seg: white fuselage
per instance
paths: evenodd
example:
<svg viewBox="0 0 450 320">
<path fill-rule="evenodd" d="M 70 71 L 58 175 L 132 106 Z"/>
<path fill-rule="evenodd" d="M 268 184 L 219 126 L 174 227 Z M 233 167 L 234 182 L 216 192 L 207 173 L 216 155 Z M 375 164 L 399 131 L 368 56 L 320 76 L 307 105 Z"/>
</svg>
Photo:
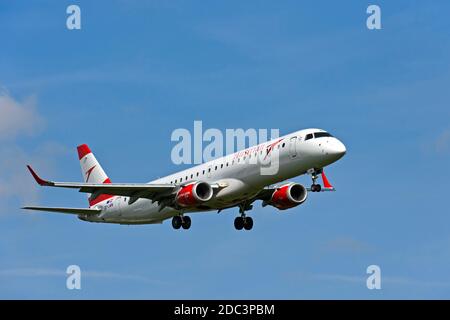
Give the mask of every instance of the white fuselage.
<svg viewBox="0 0 450 320">
<path fill-rule="evenodd" d="M 203 203 L 202 207 L 183 211 L 184 212 L 217 210 L 231 207 L 253 197 L 263 188 L 306 173 L 310 169 L 316 168 L 320 169 L 340 159 L 346 152 L 344 144 L 334 137 L 324 137 L 305 140 L 307 135 L 314 132 L 326 132 L 319 129 L 305 129 L 211 161 L 150 182 L 159 184 L 166 183 L 182 186 L 195 181 L 203 181 L 220 186 L 210 201 Z M 133 203 L 129 204 L 129 197 L 117 196 L 94 205 L 103 211 L 97 216 L 83 217 L 84 220 L 96 222 L 105 222 L 129 224 L 159 223 L 182 212 L 172 207 L 161 208 L 157 202 L 141 198 Z"/>
</svg>

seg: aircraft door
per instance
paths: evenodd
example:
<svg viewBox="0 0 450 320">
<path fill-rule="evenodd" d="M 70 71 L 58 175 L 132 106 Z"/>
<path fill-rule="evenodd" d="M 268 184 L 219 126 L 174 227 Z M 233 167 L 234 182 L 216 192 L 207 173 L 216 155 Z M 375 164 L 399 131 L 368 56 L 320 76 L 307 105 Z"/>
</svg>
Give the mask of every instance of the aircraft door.
<svg viewBox="0 0 450 320">
<path fill-rule="evenodd" d="M 297 158 L 297 139 L 298 141 L 297 137 L 292 137 L 290 138 L 289 149 L 289 155 L 291 159 L 293 159 Z"/>
</svg>

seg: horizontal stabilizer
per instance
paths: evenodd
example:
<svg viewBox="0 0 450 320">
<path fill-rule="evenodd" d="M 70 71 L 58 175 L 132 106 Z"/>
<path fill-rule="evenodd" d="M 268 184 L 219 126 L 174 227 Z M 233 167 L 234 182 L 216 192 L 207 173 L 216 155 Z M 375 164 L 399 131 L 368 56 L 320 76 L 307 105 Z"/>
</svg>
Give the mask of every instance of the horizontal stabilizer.
<svg viewBox="0 0 450 320">
<path fill-rule="evenodd" d="M 70 208 L 50 207 L 44 207 L 30 206 L 29 206 L 21 208 L 23 209 L 41 211 L 55 212 L 59 213 L 72 214 L 80 215 L 85 214 L 96 214 L 101 212 L 101 210 L 99 209 L 78 208 Z"/>
</svg>

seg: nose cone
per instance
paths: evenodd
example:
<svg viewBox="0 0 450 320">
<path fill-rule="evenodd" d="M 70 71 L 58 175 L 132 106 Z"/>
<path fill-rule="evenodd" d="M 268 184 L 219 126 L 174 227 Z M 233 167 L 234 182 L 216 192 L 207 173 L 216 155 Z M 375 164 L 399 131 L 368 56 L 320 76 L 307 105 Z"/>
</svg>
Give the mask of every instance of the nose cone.
<svg viewBox="0 0 450 320">
<path fill-rule="evenodd" d="M 337 139 L 334 140 L 333 143 L 329 144 L 327 148 L 327 152 L 329 156 L 333 157 L 334 161 L 335 161 L 341 158 L 345 155 L 346 151 L 346 147 L 345 146 L 342 142 Z"/>
</svg>

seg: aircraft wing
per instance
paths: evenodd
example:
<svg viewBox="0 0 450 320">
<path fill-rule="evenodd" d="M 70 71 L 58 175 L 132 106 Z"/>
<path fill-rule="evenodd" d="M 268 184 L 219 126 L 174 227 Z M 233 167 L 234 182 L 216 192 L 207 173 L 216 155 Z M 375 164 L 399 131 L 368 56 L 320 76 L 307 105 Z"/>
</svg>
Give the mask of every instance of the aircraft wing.
<svg viewBox="0 0 450 320">
<path fill-rule="evenodd" d="M 100 213 L 101 211 L 100 209 L 96 209 L 78 208 L 71 208 L 51 207 L 44 207 L 30 206 L 22 207 L 22 209 L 41 211 L 55 212 L 59 213 L 74 214 L 78 215 L 83 214 L 87 214 L 87 215 Z"/>
<path fill-rule="evenodd" d="M 79 192 L 95 194 L 106 194 L 124 196 L 137 199 L 138 198 L 145 198 L 157 201 L 163 196 L 166 196 L 172 193 L 178 186 L 166 184 L 124 183 L 110 183 L 106 184 L 88 183 L 66 182 L 57 182 L 45 180 L 39 177 L 29 164 L 27 167 L 38 184 L 43 186 L 78 189 Z"/>
</svg>

